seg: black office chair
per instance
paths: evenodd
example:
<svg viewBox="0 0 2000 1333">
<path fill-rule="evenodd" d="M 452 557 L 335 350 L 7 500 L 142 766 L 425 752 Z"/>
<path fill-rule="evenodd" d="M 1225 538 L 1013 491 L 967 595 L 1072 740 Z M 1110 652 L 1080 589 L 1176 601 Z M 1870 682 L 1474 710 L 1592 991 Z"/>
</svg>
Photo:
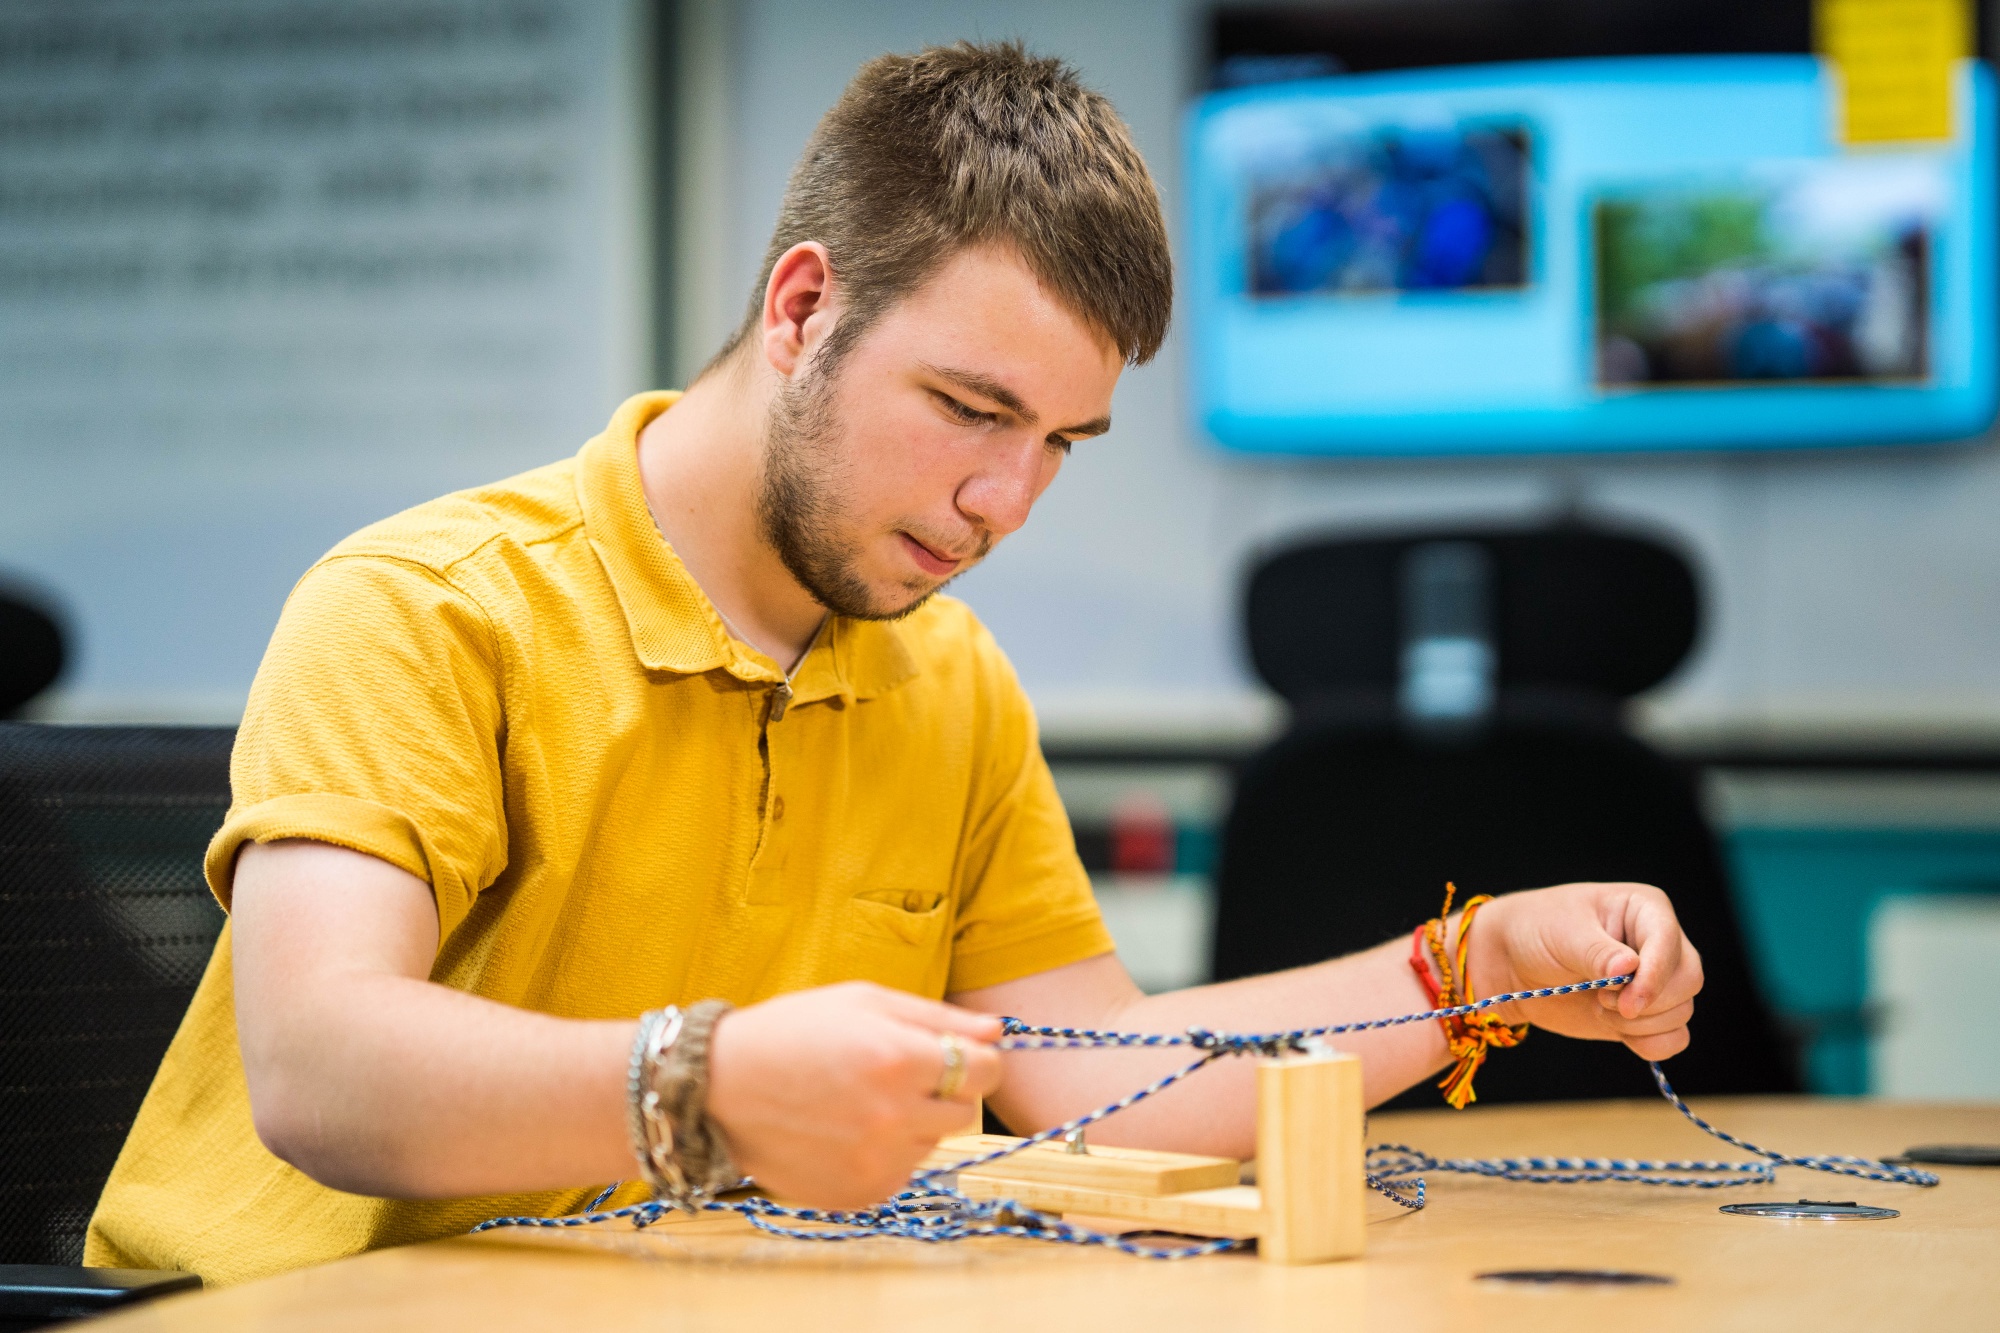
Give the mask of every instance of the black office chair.
<svg viewBox="0 0 2000 1333">
<path fill-rule="evenodd" d="M 1312 543 L 1274 554 L 1253 571 L 1246 600 L 1249 647 L 1257 671 L 1294 706 L 1293 728 L 1241 771 L 1220 854 L 1214 975 L 1224 979 L 1295 966 L 1373 946 L 1434 915 L 1448 879 L 1466 896 L 1584 880 L 1653 882 L 1670 894 L 1707 970 L 1689 1049 L 1667 1065 L 1678 1088 L 1703 1094 L 1797 1091 L 1796 1057 L 1779 1038 L 1752 978 L 1722 859 L 1689 774 L 1621 729 L 1621 703 L 1666 678 L 1690 652 L 1699 626 L 1699 592 L 1681 556 L 1649 538 L 1567 524 L 1539 530 L 1478 530 Z M 1646 1065 L 1618 1044 L 1567 1039 L 1544 1031 L 1490 1058 L 1475 1087 L 1483 1103 L 1653 1095 Z M 1438 1093 L 1422 1084 L 1395 1105 L 1438 1105 Z"/>
<path fill-rule="evenodd" d="M 88 1218 L 215 944 L 224 918 L 202 881 L 202 855 L 229 803 L 228 759 L 235 732 L 227 728 L 68 727 L 0 722 L 0 1049 L 5 1051 L 5 1077 L 0 1079 L 0 1265 L 78 1265 Z M 87 1307 L 117 1294 L 85 1292 L 77 1299 Z M 27 1279 L 8 1270 L 8 1283 Z"/>
<path fill-rule="evenodd" d="M 53 614 L 27 597 L 0 588 L 0 720 L 13 717 L 60 676 L 66 659 L 64 635 Z"/>
</svg>

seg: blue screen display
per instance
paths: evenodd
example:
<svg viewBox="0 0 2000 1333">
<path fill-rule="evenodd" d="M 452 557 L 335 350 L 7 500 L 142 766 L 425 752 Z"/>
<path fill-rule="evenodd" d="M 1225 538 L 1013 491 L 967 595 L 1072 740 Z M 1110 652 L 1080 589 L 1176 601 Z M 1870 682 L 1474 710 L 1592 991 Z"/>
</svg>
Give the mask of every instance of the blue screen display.
<svg viewBox="0 0 2000 1333">
<path fill-rule="evenodd" d="M 1197 406 L 1206 429 L 1226 447 L 1259 452 L 1362 455 L 1797 447 L 1958 439 L 1983 431 L 1995 417 L 1993 88 L 1989 70 L 1969 60 L 1958 71 L 1957 132 L 1950 142 L 1850 150 L 1836 141 L 1832 81 L 1812 57 L 1724 56 L 1570 61 L 1347 76 L 1212 94 L 1192 112 L 1188 272 Z"/>
</svg>

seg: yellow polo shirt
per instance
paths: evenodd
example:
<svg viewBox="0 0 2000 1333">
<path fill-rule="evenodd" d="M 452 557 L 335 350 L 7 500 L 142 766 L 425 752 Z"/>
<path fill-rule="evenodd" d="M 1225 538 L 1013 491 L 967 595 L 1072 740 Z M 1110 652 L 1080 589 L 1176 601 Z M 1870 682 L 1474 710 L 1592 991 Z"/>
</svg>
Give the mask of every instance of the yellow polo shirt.
<svg viewBox="0 0 2000 1333">
<path fill-rule="evenodd" d="M 779 667 L 732 637 L 654 525 L 637 475 L 636 436 L 676 395 L 634 397 L 574 459 L 418 507 L 355 534 L 317 563 L 293 589 L 255 682 L 232 760 L 233 805 L 207 856 L 208 882 L 226 909 L 235 854 L 246 841 L 308 837 L 364 851 L 423 877 L 434 889 L 442 938 L 431 979 L 498 1002 L 577 1019 L 612 1019 L 712 996 L 742 1004 L 845 979 L 866 979 L 928 997 L 1001 983 L 1111 950 L 1038 743 L 1031 709 L 1000 650 L 964 604 L 939 596 L 901 623 L 833 619 L 795 673 L 791 705 L 774 716 Z M 604 1181 L 548 1193 L 429 1202 L 368 1198 L 326 1188 L 268 1153 L 254 1132 L 234 1023 L 229 937 L 226 930 L 126 1142 L 89 1228 L 87 1263 L 183 1270 L 226 1284 L 380 1247 L 462 1232 L 489 1215 L 573 1211 Z"/>
</svg>

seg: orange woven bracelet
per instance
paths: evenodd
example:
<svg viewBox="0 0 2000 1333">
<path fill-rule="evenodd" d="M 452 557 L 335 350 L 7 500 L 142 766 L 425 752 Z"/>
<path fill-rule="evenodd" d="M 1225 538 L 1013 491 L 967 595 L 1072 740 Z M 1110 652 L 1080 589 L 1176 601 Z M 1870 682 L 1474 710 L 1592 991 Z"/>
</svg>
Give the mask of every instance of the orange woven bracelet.
<svg viewBox="0 0 2000 1333">
<path fill-rule="evenodd" d="M 1455 885 L 1448 883 L 1440 915 L 1419 928 L 1413 941 L 1412 965 L 1421 977 L 1436 1009 L 1450 1009 L 1475 1002 L 1467 965 L 1468 942 L 1479 908 L 1491 900 L 1491 895 L 1476 895 L 1466 902 L 1462 911 L 1455 961 L 1445 945 L 1445 931 L 1455 892 Z M 1457 1063 L 1439 1083 L 1448 1104 L 1459 1110 L 1477 1098 L 1472 1083 L 1490 1048 L 1518 1046 L 1527 1036 L 1528 1024 L 1508 1024 L 1482 1012 L 1440 1018 L 1450 1051 Z M 1426 949 L 1436 966 L 1437 981 L 1423 956 Z"/>
</svg>

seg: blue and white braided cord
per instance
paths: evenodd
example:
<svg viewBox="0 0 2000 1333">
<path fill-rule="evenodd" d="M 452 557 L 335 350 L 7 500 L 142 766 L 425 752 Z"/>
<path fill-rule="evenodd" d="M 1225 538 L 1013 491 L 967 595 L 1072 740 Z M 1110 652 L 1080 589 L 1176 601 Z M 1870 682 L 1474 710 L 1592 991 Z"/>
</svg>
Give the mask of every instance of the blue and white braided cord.
<svg viewBox="0 0 2000 1333">
<path fill-rule="evenodd" d="M 939 1243 L 975 1236 L 1003 1236 L 1109 1248 L 1140 1257 L 1175 1260 L 1242 1248 L 1243 1240 L 1215 1239 L 1162 1248 L 1133 1239 L 1146 1233 L 1106 1234 L 1077 1227 L 1008 1199 L 972 1200 L 949 1183 L 958 1172 L 986 1165 L 1097 1123 L 1170 1087 L 1224 1056 L 1295 1051 L 1312 1039 L 1468 1014 L 1499 1005 L 1621 986 L 1633 979 L 1628 975 L 1503 994 L 1451 1008 L 1267 1034 L 1229 1034 L 1194 1028 L 1177 1035 L 1034 1026 L 1006 1018 L 1000 1050 L 1077 1049 L 1115 1047 L 1187 1047 L 1201 1052 L 1198 1058 L 1105 1106 L 1021 1140 L 954 1163 L 915 1172 L 908 1190 L 868 1210 L 834 1211 L 788 1207 L 758 1197 L 705 1202 L 705 1211 L 737 1213 L 766 1233 L 800 1240 L 839 1241 L 883 1236 Z M 1612 1181 L 1681 1188 L 1714 1189 L 1775 1182 L 1777 1166 L 1791 1166 L 1861 1178 L 1926 1187 L 1940 1183 L 1934 1172 L 1844 1155 L 1794 1155 L 1767 1149 L 1721 1130 L 1692 1111 L 1671 1086 L 1659 1063 L 1649 1065 L 1663 1097 L 1700 1130 L 1764 1159 L 1756 1162 L 1664 1161 L 1612 1158 L 1439 1159 L 1404 1145 L 1378 1145 L 1367 1150 L 1365 1179 L 1372 1188 L 1408 1210 L 1425 1207 L 1427 1172 L 1469 1174 L 1524 1183 L 1590 1183 Z M 671 1207 L 656 1200 L 598 1212 L 617 1187 L 614 1183 L 576 1214 L 548 1217 L 497 1217 L 477 1225 L 475 1232 L 504 1227 L 578 1227 L 627 1218 L 639 1229 L 667 1217 Z"/>
<path fill-rule="evenodd" d="M 1001 1049 L 1057 1049 L 1077 1047 L 1143 1047 L 1188 1046 L 1230 1054 L 1263 1053 L 1297 1049 L 1308 1039 L 1402 1026 L 1415 1022 L 1463 1016 L 1509 1002 L 1555 997 L 1622 986 L 1632 980 L 1632 973 L 1620 976 L 1497 995 L 1455 1007 L 1423 1011 L 1384 1019 L 1365 1020 L 1266 1034 L 1225 1034 L 1194 1027 L 1181 1034 L 1148 1034 L 1051 1027 L 1035 1027 L 1007 1018 L 1005 1034 L 998 1044 Z"/>
</svg>

